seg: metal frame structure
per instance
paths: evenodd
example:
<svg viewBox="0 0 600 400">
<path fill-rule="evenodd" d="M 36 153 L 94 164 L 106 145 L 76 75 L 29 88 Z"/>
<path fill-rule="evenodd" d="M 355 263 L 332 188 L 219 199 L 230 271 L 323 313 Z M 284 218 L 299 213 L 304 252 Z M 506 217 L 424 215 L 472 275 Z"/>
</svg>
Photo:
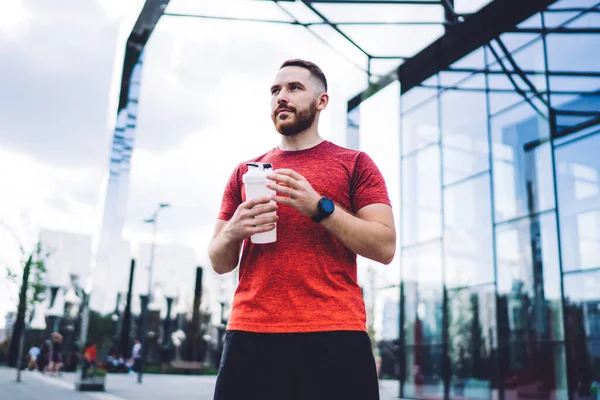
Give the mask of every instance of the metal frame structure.
<svg viewBox="0 0 600 400">
<path fill-rule="evenodd" d="M 537 345 L 546 345 L 549 352 L 555 346 L 563 346 L 565 353 L 564 373 L 568 373 L 568 389 L 568 399 L 579 389 L 570 372 L 582 368 L 575 354 L 574 343 L 585 339 L 573 337 L 578 333 L 569 331 L 569 302 L 564 282 L 577 276 L 599 275 L 600 267 L 588 267 L 584 270 L 575 266 L 565 267 L 562 254 L 565 244 L 561 231 L 559 195 L 560 178 L 557 171 L 556 149 L 572 145 L 600 134 L 600 110 L 597 106 L 600 96 L 597 86 L 555 89 L 550 80 L 555 77 L 589 78 L 599 82 L 600 72 L 589 67 L 585 71 L 578 67 L 577 71 L 552 69 L 548 54 L 560 51 L 547 43 L 551 35 L 600 34 L 597 22 L 588 27 L 581 23 L 571 27 L 569 22 L 600 13 L 600 1 L 592 1 L 586 6 L 564 8 L 556 0 L 533 0 L 526 2 L 515 0 L 495 0 L 471 18 L 452 30 L 399 67 L 397 77 L 401 84 L 401 94 L 407 100 L 410 93 L 424 88 L 430 96 L 403 108 L 402 115 L 405 121 L 425 104 L 430 104 L 431 124 L 436 126 L 439 133 L 438 140 L 400 156 L 403 161 L 431 147 L 439 147 L 439 179 L 441 199 L 439 212 L 442 226 L 439 237 L 402 246 L 402 251 L 432 244 L 439 245 L 442 276 L 446 273 L 445 237 L 444 190 L 489 176 L 493 264 L 493 280 L 452 286 L 442 277 L 439 286 L 439 305 L 442 310 L 440 342 L 408 342 L 405 323 L 409 317 L 405 312 L 408 293 L 403 275 L 399 282 L 400 310 L 398 352 L 401 382 L 407 382 L 411 372 L 406 365 L 407 353 L 440 345 L 441 357 L 439 361 L 444 389 L 443 398 L 450 398 L 453 367 L 449 355 L 449 305 L 457 291 L 474 293 L 481 288 L 492 289 L 495 296 L 496 320 L 494 368 L 495 375 L 490 377 L 500 398 L 505 398 L 507 389 L 504 380 L 509 361 L 504 352 L 511 343 L 508 322 L 500 319 L 500 310 L 508 306 L 498 288 L 499 274 L 507 275 L 498 262 L 496 229 L 523 229 L 522 247 L 532 247 L 531 274 L 539 274 L 540 248 L 534 248 L 542 233 L 542 218 L 556 238 L 558 272 L 556 278 L 560 283 L 560 310 L 564 332 L 560 339 L 539 335 Z M 496 220 L 495 189 L 494 163 L 492 125 L 495 118 L 523 105 L 537 118 L 545 122 L 547 129 L 540 132 L 540 138 L 522 144 L 521 152 L 528 154 L 545 144 L 551 158 L 545 165 L 546 176 L 552 176 L 553 190 L 551 196 L 554 206 L 548 209 L 534 209 L 528 201 L 526 213 L 507 220 Z M 444 149 L 450 149 L 451 145 L 444 143 L 443 97 L 447 92 L 480 93 L 486 97 L 486 135 L 488 144 L 488 168 L 480 172 L 469 174 L 457 181 L 445 182 Z M 358 131 L 360 125 L 360 105 L 391 82 L 391 78 L 374 90 L 370 88 L 348 102 L 348 127 Z M 526 53 L 529 47 L 536 43 L 540 45 L 536 56 L 543 67 L 536 69 L 524 69 L 513 55 Z M 477 50 L 483 50 L 482 67 L 465 68 L 452 66 Z M 514 93 L 516 104 L 492 111 L 490 96 Z M 572 14 L 556 27 L 544 18 L 563 12 Z M 556 96 L 565 96 L 590 101 L 586 104 L 556 102 Z M 507 84 L 502 90 L 492 83 L 492 77 L 504 76 Z M 502 34 L 512 35 L 520 44 L 510 49 Z M 534 21 L 526 27 L 518 26 L 536 14 L 539 18 L 538 27 Z M 448 83 L 448 74 L 463 76 Z M 402 384 L 400 397 L 408 397 Z M 475 76 L 485 77 L 473 83 Z M 401 172 L 407 168 L 402 161 Z M 412 298 L 410 310 L 415 306 Z M 517 38 L 523 36 L 523 43 Z M 526 180 L 532 177 L 518 177 Z M 401 208 L 401 215 L 407 211 Z"/>
<path fill-rule="evenodd" d="M 315 37 L 355 66 L 367 73 L 370 83 L 372 74 L 371 69 L 372 60 L 395 60 L 402 61 L 411 58 L 405 55 L 385 56 L 371 54 L 353 38 L 341 29 L 345 26 L 375 26 L 392 25 L 423 26 L 432 25 L 436 26 L 443 25 L 448 28 L 465 21 L 470 14 L 457 14 L 454 10 L 454 0 L 297 0 L 323 21 L 319 22 L 301 22 L 281 4 L 296 2 L 293 0 L 261 0 L 274 3 L 281 9 L 283 13 L 290 17 L 292 21 L 284 20 L 241 18 L 216 16 L 182 13 L 174 13 L 166 12 L 162 15 L 169 17 L 182 17 L 231 21 L 257 22 L 300 26 L 305 28 Z M 425 21 L 399 21 L 391 22 L 373 21 L 339 22 L 327 17 L 316 8 L 319 4 L 338 5 L 411 5 L 429 7 L 435 6 L 444 8 L 445 21 L 441 22 Z M 358 65 L 330 44 L 326 39 L 310 28 L 314 26 L 328 26 L 334 30 L 367 58 L 367 68 Z"/>
</svg>

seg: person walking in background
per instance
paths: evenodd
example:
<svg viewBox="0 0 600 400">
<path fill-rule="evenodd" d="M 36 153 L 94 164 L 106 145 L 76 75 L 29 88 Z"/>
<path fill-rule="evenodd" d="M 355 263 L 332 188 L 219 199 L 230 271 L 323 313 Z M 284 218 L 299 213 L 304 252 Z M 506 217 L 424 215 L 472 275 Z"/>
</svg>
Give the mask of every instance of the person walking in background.
<svg viewBox="0 0 600 400">
<path fill-rule="evenodd" d="M 275 169 L 268 177 L 268 186 L 276 195 L 254 199 L 246 199 L 243 176 L 248 170 L 247 163 L 241 163 L 235 169 L 226 185 L 213 237 L 208 250 L 213 269 L 219 274 L 230 273 L 239 265 L 239 283 L 235 293 L 214 394 L 214 400 L 277 400 L 300 399 L 323 400 L 379 400 L 377 371 L 366 326 L 366 314 L 360 286 L 357 282 L 357 255 L 385 264 L 391 263 L 396 250 L 396 235 L 392 210 L 385 182 L 375 163 L 363 152 L 343 148 L 323 139 L 318 132 L 320 114 L 328 105 L 327 81 L 321 69 L 312 62 L 296 59 L 283 62 L 270 89 L 272 120 L 281 138 L 280 145 L 248 163 L 271 164 Z M 252 235 L 271 231 L 277 227 L 276 242 L 255 245 L 250 239 Z"/>
<path fill-rule="evenodd" d="M 30 371 L 33 370 L 38 370 L 39 366 L 37 361 L 39 356 L 41 352 L 40 348 L 34 345 L 30 349 L 28 353 L 29 362 L 28 364 L 28 368 Z"/>
<path fill-rule="evenodd" d="M 51 346 L 49 363 L 46 370 L 52 374 L 56 374 L 60 375 L 62 370 L 63 365 L 62 344 L 63 340 L 63 336 L 57 332 L 53 332 L 51 335 L 52 342 Z"/>
<path fill-rule="evenodd" d="M 142 346 L 139 340 L 135 338 L 134 344 L 132 350 L 132 361 L 133 372 L 139 373 L 138 372 L 140 371 L 141 367 L 141 360 L 142 362 L 141 354 Z"/>
<path fill-rule="evenodd" d="M 95 374 L 97 355 L 97 344 L 92 344 L 85 349 L 84 354 L 84 369 L 82 373 L 82 379 L 86 379 L 90 367 L 93 368 Z"/>
</svg>

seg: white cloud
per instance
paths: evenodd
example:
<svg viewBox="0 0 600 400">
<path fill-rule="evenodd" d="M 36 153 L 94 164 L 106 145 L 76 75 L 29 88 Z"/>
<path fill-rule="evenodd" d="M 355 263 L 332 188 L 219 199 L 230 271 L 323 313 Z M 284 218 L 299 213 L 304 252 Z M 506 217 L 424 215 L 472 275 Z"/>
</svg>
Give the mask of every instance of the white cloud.
<svg viewBox="0 0 600 400">
<path fill-rule="evenodd" d="M 0 40 L 4 36 L 10 39 L 17 37 L 27 31 L 31 23 L 30 15 L 25 8 L 22 0 L 14 0 L 10 1 L 7 1 L 2 4 L 2 13 L 0 13 Z"/>
</svg>

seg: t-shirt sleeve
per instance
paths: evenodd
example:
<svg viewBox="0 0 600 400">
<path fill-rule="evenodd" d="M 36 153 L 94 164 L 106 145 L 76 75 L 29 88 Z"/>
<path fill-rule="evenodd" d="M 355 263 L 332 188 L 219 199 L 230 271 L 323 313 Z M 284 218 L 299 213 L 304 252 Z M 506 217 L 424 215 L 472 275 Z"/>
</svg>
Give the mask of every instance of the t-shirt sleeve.
<svg viewBox="0 0 600 400">
<path fill-rule="evenodd" d="M 220 210 L 218 215 L 218 219 L 228 221 L 231 219 L 238 207 L 242 202 L 241 190 L 240 165 L 234 170 L 229 179 L 225 188 L 223 196 Z"/>
<path fill-rule="evenodd" d="M 385 181 L 380 171 L 372 159 L 365 152 L 360 152 L 355 163 L 352 179 L 352 190 L 351 195 L 353 212 L 356 212 L 367 205 L 379 203 L 391 205 Z"/>
</svg>

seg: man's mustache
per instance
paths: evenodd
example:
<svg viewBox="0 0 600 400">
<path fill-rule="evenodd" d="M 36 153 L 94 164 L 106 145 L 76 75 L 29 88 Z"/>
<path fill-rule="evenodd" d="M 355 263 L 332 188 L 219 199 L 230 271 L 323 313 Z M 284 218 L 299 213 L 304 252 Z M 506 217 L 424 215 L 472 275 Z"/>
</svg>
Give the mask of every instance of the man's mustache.
<svg viewBox="0 0 600 400">
<path fill-rule="evenodd" d="M 294 107 L 286 106 L 279 106 L 275 111 L 276 115 L 277 114 L 281 111 L 287 111 L 295 113 L 295 111 L 296 111 Z"/>
</svg>

